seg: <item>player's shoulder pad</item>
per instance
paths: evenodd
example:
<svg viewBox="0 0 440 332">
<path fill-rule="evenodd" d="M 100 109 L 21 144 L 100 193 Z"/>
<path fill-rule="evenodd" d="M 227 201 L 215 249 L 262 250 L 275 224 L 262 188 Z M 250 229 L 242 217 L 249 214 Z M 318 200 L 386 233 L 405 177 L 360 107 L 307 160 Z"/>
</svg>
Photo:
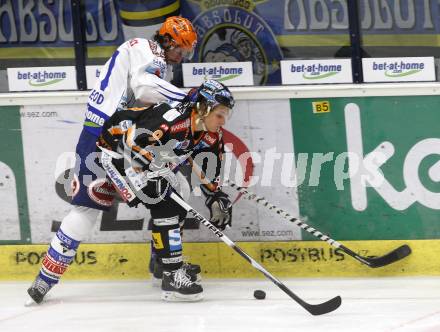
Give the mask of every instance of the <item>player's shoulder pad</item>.
<svg viewBox="0 0 440 332">
<path fill-rule="evenodd" d="M 163 113 L 163 117 L 167 122 L 172 123 L 176 122 L 177 120 L 189 117 L 191 110 L 189 107 L 184 107 L 186 106 L 181 103 L 172 101 L 173 102 L 168 102 L 162 103 L 167 105 L 168 106 L 168 110 L 167 111 Z"/>
</svg>

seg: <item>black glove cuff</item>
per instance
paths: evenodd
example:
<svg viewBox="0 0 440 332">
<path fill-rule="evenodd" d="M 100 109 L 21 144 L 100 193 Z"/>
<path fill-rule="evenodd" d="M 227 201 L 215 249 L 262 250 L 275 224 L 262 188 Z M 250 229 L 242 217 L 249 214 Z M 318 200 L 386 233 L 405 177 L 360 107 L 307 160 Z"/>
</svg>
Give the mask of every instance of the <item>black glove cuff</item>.
<svg viewBox="0 0 440 332">
<path fill-rule="evenodd" d="M 205 205 L 209 208 L 211 208 L 212 203 L 220 200 L 225 199 L 229 201 L 229 196 L 225 193 L 219 189 L 215 191 L 214 192 L 209 190 L 205 185 L 200 185 L 201 190 L 204 195 L 206 198 Z"/>
</svg>

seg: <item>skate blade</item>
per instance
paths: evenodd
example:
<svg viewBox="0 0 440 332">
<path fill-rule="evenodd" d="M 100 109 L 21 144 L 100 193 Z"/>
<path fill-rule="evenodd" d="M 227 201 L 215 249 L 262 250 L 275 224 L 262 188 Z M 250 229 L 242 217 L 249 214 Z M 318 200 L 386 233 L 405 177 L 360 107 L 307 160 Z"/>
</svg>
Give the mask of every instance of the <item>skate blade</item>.
<svg viewBox="0 0 440 332">
<path fill-rule="evenodd" d="M 25 301 L 24 305 L 25 307 L 29 307 L 38 306 L 39 304 L 37 303 L 29 296 L 27 300 Z"/>
<path fill-rule="evenodd" d="M 170 302 L 194 302 L 201 301 L 203 298 L 203 293 L 199 293 L 190 295 L 184 295 L 177 292 L 169 291 L 163 291 L 161 296 L 162 300 Z"/>
<path fill-rule="evenodd" d="M 153 276 L 152 275 L 151 282 L 152 287 L 156 288 L 161 287 L 162 281 L 162 279 L 160 278 L 156 278 Z"/>
</svg>

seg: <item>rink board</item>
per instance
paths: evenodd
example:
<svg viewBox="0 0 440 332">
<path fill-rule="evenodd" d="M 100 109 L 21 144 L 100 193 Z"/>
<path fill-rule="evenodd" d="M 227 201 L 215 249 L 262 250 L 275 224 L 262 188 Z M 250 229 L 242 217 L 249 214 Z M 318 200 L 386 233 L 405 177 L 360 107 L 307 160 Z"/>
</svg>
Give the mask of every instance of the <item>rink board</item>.
<svg viewBox="0 0 440 332">
<path fill-rule="evenodd" d="M 344 254 L 340 249 L 336 249 L 321 241 L 259 242 L 242 242 L 238 244 L 244 251 L 260 263 L 270 272 L 279 277 L 366 277 L 389 276 L 435 276 L 440 274 L 438 267 L 438 253 L 440 249 L 440 240 L 391 240 L 389 241 L 344 241 L 344 245 L 363 256 L 382 255 L 405 243 L 411 247 L 413 254 L 400 261 L 385 267 L 373 269 Z M 144 279 L 149 278 L 148 269 L 149 245 L 137 243 L 128 244 L 82 244 L 73 263 L 64 279 L 79 280 L 98 280 Z M 194 263 L 201 264 L 204 278 L 249 278 L 262 277 L 261 273 L 256 270 L 239 255 L 223 243 L 209 243 L 185 243 L 184 254 Z M 31 280 L 39 269 L 43 255 L 47 249 L 47 245 L 0 245 L 0 280 Z"/>
<path fill-rule="evenodd" d="M 438 128 L 440 117 L 438 110 L 440 96 L 389 96 L 371 97 L 304 98 L 291 100 L 294 149 L 298 161 L 296 171 L 304 180 L 298 187 L 299 214 L 307 217 L 313 227 L 327 232 L 337 239 L 363 240 L 433 239 L 440 238 L 440 224 L 438 220 L 440 208 L 440 138 Z M 313 236 L 307 235 L 302 240 L 315 240 Z"/>
<path fill-rule="evenodd" d="M 75 166 L 74 153 L 79 134 L 83 127 L 85 103 L 80 104 L 0 106 L 2 117 L 0 128 L 5 134 L 0 146 L 0 209 L 2 213 L 0 220 L 0 244 L 42 244 L 50 242 L 59 225 L 71 208 L 71 181 L 66 172 Z M 272 190 L 281 186 L 283 173 L 293 174 L 294 159 L 289 99 L 269 100 L 263 101 L 243 100 L 237 101 L 234 111 L 234 120 L 227 124 L 224 137 L 226 145 L 225 162 L 223 177 L 242 185 L 245 178 L 252 176 L 262 179 L 251 188 L 259 195 L 269 197 L 297 218 L 298 208 L 296 189 L 293 185 L 283 186 L 283 190 Z M 254 203 L 240 199 L 236 190 L 223 186 L 224 191 L 228 193 L 234 203 L 234 226 L 230 234 L 236 241 L 281 241 L 302 239 L 301 230 L 283 222 L 272 223 L 273 213 L 265 209 L 256 209 Z M 94 243 L 134 243 L 145 242 L 152 237 L 147 231 L 150 214 L 144 207 L 131 208 L 119 201 L 114 204 L 111 210 L 100 214 L 94 227 L 89 234 Z M 185 231 L 185 240 L 193 242 L 208 242 L 217 240 L 209 230 L 195 222 L 188 222 Z M 205 215 L 209 214 L 203 200 L 194 193 L 187 202 Z M 272 160 L 265 156 L 276 154 L 284 156 L 267 167 L 265 160 Z M 272 109 L 277 109 L 277 121 L 266 121 Z M 194 187 L 198 187 L 198 182 L 194 178 Z"/>
</svg>

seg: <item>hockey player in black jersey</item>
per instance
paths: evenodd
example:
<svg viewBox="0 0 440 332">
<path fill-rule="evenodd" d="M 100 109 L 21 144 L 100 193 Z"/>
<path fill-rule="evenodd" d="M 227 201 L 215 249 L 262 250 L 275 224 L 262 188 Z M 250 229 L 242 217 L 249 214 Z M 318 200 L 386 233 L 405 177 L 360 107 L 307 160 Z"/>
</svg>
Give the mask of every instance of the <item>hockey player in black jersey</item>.
<svg viewBox="0 0 440 332">
<path fill-rule="evenodd" d="M 200 270 L 194 272 L 194 265 L 183 263 L 180 229 L 186 215 L 185 211 L 172 200 L 167 198 L 167 194 L 176 187 L 175 173 L 180 165 L 192 159 L 204 160 L 204 170 L 213 180 L 219 175 L 223 150 L 222 127 L 232 111 L 234 100 L 229 90 L 222 84 L 213 80 L 208 80 L 197 89 L 193 89 L 181 103 L 163 103 L 140 110 L 125 110 L 114 113 L 106 122 L 97 143 L 99 151 L 103 150 L 101 159 L 103 165 L 94 165 L 99 169 L 93 170 L 97 174 L 107 174 L 122 197 L 131 206 L 143 204 L 150 209 L 153 220 L 152 236 L 157 253 L 159 264 L 155 264 L 155 269 L 162 278 L 163 299 L 171 301 L 196 301 L 202 298 L 202 287 L 197 281 L 196 275 Z M 231 223 L 232 205 L 227 195 L 222 192 L 217 181 L 200 186 L 206 198 L 205 202 L 210 211 L 212 223 L 222 230 Z M 41 278 L 37 278 L 28 291 L 33 302 L 40 303 L 51 287 Z M 117 180 L 118 175 L 123 177 L 136 194 L 131 198 Z M 72 241 L 66 251 L 77 247 L 78 243 Z M 105 151 L 115 154 L 111 159 Z M 61 259 L 65 256 L 58 254 L 54 256 Z"/>
<path fill-rule="evenodd" d="M 162 103 L 140 112 L 128 110 L 116 113 L 106 122 L 98 143 L 103 153 L 102 162 L 105 170 L 117 189 L 130 206 L 144 205 L 150 209 L 153 221 L 152 236 L 159 263 L 163 270 L 162 287 L 162 299 L 170 301 L 196 301 L 202 298 L 202 287 L 183 266 L 181 235 L 181 225 L 187 212 L 167 196 L 171 190 L 178 191 L 178 183 L 175 174 L 179 166 L 191 160 L 203 160 L 203 170 L 217 180 L 220 173 L 222 155 L 224 151 L 221 127 L 225 124 L 234 105 L 234 100 L 228 88 L 215 80 L 208 80 L 193 92 L 181 103 Z M 222 231 L 231 223 L 232 206 L 228 197 L 217 185 L 218 181 L 201 185 L 202 191 L 206 197 L 206 203 L 211 213 L 211 222 Z M 118 179 L 122 176 L 136 197 L 130 197 Z"/>
</svg>

